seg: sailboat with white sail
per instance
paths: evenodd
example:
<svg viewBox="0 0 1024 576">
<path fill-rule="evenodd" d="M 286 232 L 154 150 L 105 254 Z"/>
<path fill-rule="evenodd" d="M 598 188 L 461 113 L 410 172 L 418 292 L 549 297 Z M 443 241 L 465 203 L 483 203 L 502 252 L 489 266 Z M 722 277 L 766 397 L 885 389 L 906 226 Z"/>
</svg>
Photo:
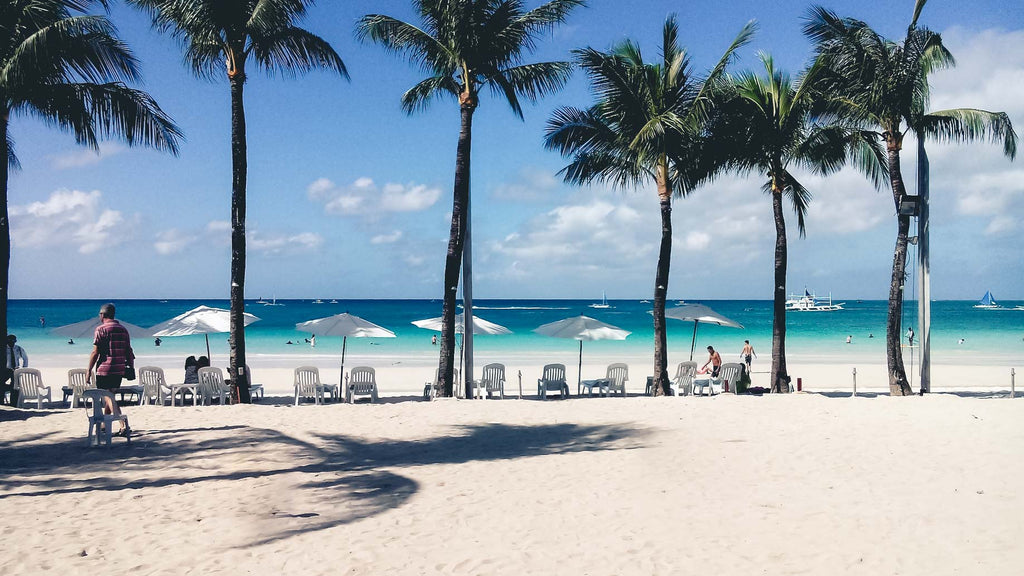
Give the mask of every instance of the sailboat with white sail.
<svg viewBox="0 0 1024 576">
<path fill-rule="evenodd" d="M 606 294 L 603 290 L 602 295 L 602 299 L 601 303 L 593 303 L 588 306 L 595 309 L 607 309 L 612 307 L 607 303 Z"/>
</svg>

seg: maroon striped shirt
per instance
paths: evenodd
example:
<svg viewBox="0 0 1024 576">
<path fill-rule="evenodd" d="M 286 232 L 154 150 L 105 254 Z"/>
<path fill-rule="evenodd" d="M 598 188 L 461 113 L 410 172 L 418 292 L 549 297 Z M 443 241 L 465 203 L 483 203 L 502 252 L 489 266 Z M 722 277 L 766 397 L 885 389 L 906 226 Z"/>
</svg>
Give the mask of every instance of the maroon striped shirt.
<svg viewBox="0 0 1024 576">
<path fill-rule="evenodd" d="M 96 370 L 96 375 L 123 375 L 129 360 L 134 361 L 134 354 L 131 348 L 129 335 L 126 329 L 115 320 L 105 320 L 95 329 L 94 345 L 98 348 L 99 358 Z"/>
</svg>

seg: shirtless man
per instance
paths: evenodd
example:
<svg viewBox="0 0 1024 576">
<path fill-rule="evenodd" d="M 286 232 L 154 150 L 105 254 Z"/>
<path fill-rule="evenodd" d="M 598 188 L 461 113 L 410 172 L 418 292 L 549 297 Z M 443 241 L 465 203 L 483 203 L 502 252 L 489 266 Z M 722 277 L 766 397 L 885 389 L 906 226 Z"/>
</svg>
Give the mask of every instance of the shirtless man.
<svg viewBox="0 0 1024 576">
<path fill-rule="evenodd" d="M 719 375 L 722 362 L 720 354 L 711 346 L 708 346 L 707 349 L 709 353 L 709 360 L 702 366 L 701 371 L 706 372 L 707 365 L 712 364 L 712 369 L 711 376 L 716 379 Z"/>
<path fill-rule="evenodd" d="M 751 345 L 750 346 L 749 340 L 745 340 L 744 346 L 741 352 L 741 357 L 743 358 L 746 368 L 748 375 L 751 371 L 752 363 L 752 358 L 756 358 L 756 353 Z"/>
</svg>

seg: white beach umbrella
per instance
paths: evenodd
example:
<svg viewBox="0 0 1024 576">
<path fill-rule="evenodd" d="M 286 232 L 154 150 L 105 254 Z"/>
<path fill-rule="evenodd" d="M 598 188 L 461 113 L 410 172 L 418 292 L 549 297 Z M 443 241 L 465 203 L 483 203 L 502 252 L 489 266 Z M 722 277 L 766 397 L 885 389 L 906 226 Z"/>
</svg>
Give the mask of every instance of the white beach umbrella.
<svg viewBox="0 0 1024 576">
<path fill-rule="evenodd" d="M 472 318 L 473 326 L 473 334 L 498 335 L 511 334 L 512 331 L 503 326 L 488 321 L 474 315 Z M 442 317 L 437 317 L 428 319 L 414 321 L 411 323 L 418 327 L 440 332 L 442 329 Z M 464 314 L 458 314 L 455 319 L 456 334 L 464 334 Z"/>
<path fill-rule="evenodd" d="M 64 337 L 73 338 L 92 338 L 95 333 L 95 329 L 103 322 L 99 316 L 71 324 L 56 327 L 50 330 L 50 333 Z M 131 338 L 147 338 L 153 335 L 151 330 L 124 321 L 118 320 L 119 324 L 127 330 Z"/>
<path fill-rule="evenodd" d="M 578 387 L 581 380 L 583 341 L 606 340 L 624 340 L 631 332 L 619 328 L 584 315 L 572 317 L 546 324 L 534 329 L 534 333 L 554 337 L 580 340 L 579 352 L 578 381 Z"/>
<path fill-rule="evenodd" d="M 719 314 L 706 306 L 698 304 L 690 304 L 666 310 L 665 314 L 666 318 L 671 318 L 686 321 L 690 321 L 694 322 L 694 329 L 691 344 L 690 360 L 692 361 L 698 324 L 703 323 L 712 324 L 743 329 L 744 328 L 741 324 Z"/>
<path fill-rule="evenodd" d="M 213 333 L 222 333 L 230 331 L 230 310 L 204 306 L 200 306 L 160 323 L 150 328 L 153 336 L 168 337 L 202 334 L 206 335 L 207 356 L 210 357 L 208 334 Z M 252 314 L 244 313 L 244 325 L 246 326 L 260 319 Z"/>
<path fill-rule="evenodd" d="M 344 384 L 344 366 L 347 337 L 369 337 L 392 338 L 397 337 L 394 333 L 380 326 L 359 317 L 346 312 L 341 314 L 307 321 L 296 324 L 296 330 L 328 336 L 343 336 L 343 343 L 341 361 L 341 378 L 339 386 Z"/>
</svg>

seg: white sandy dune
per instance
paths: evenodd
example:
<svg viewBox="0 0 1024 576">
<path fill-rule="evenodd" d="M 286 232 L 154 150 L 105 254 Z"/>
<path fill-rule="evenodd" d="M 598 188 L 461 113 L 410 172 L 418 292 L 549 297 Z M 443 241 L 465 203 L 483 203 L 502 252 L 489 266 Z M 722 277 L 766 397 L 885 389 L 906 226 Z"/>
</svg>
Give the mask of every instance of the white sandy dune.
<svg viewBox="0 0 1024 576">
<path fill-rule="evenodd" d="M 799 394 L 757 397 L 667 398 L 575 398 L 568 400 L 415 401 L 409 396 L 388 398 L 378 404 L 288 406 L 284 398 L 253 406 L 127 407 L 138 436 L 129 447 L 119 438 L 111 448 L 86 449 L 84 411 L 0 409 L 0 513 L 3 543 L 0 570 L 5 576 L 25 574 L 555 574 L 578 575 L 649 574 L 1019 574 L 1024 563 L 1024 496 L 1024 401 L 977 392 L 902 398 Z"/>
</svg>

